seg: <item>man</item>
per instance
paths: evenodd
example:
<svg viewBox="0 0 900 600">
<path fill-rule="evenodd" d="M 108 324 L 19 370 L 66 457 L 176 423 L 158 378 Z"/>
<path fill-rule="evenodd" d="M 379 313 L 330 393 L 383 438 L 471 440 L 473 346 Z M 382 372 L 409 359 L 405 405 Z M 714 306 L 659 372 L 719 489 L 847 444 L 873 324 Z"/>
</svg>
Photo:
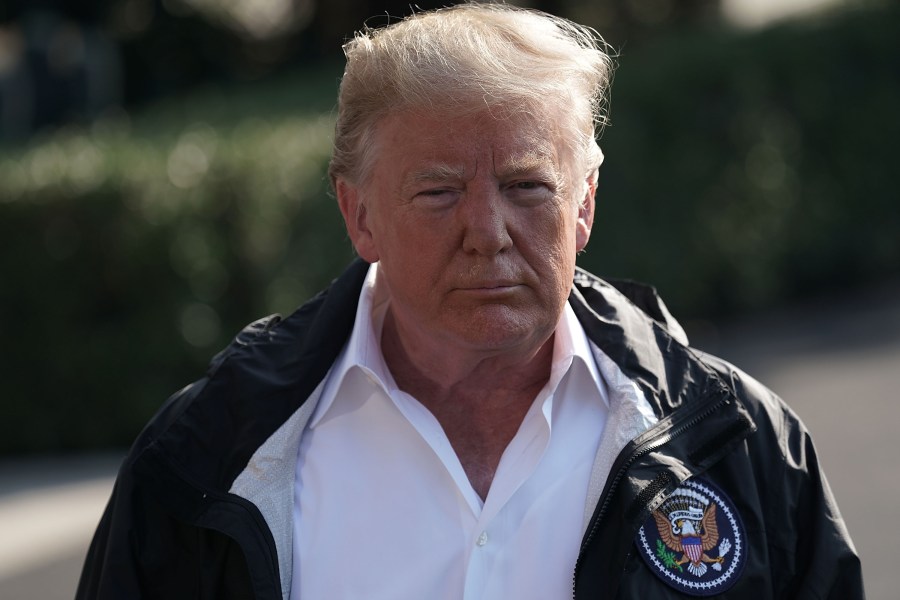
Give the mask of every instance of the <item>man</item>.
<svg viewBox="0 0 900 600">
<path fill-rule="evenodd" d="M 773 394 L 734 367 L 689 348 L 682 330 L 650 291 L 634 285 L 608 283 L 574 267 L 591 234 L 600 152 L 594 139 L 610 77 L 610 60 L 591 31 L 549 16 L 496 5 L 465 5 L 416 16 L 381 30 L 362 33 L 345 47 L 348 63 L 341 87 L 331 178 L 350 238 L 360 257 L 331 287 L 284 320 L 274 317 L 252 324 L 213 362 L 205 378 L 176 394 L 141 434 L 124 465 L 90 551 L 79 588 L 79 598 L 568 598 L 674 598 L 720 594 L 730 598 L 862 598 L 860 566 L 801 423 Z"/>
</svg>

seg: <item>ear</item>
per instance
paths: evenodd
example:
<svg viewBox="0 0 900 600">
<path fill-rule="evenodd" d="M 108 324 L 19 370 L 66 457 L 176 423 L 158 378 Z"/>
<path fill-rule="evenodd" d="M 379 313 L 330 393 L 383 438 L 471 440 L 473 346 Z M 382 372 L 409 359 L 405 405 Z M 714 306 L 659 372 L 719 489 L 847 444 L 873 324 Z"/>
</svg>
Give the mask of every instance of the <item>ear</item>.
<svg viewBox="0 0 900 600">
<path fill-rule="evenodd" d="M 359 188 L 339 177 L 335 183 L 335 189 L 339 206 L 344 219 L 348 234 L 359 256 L 369 263 L 377 262 L 379 258 L 373 234 L 369 227 L 369 216 L 368 209 Z"/>
<path fill-rule="evenodd" d="M 584 195 L 580 200 L 578 211 L 578 217 L 576 223 L 576 249 L 578 253 L 584 250 L 589 240 L 593 223 L 595 207 L 595 196 L 597 185 L 598 173 L 598 169 L 594 169 L 585 180 L 584 191 Z"/>
</svg>

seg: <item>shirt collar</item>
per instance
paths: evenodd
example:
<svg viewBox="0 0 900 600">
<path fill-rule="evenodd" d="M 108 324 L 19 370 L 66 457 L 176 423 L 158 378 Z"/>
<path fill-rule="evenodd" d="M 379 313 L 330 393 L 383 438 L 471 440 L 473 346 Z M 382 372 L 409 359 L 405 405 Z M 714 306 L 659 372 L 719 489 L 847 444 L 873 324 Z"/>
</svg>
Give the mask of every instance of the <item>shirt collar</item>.
<svg viewBox="0 0 900 600">
<path fill-rule="evenodd" d="M 386 364 L 380 347 L 381 331 L 389 300 L 384 286 L 379 286 L 377 277 L 378 263 L 374 263 L 370 267 L 361 290 L 352 333 L 329 374 L 319 402 L 309 424 L 310 429 L 316 427 L 332 406 L 348 373 L 354 369 L 360 369 L 373 384 L 382 387 L 390 394 L 398 388 Z M 590 342 L 568 301 L 555 331 L 553 355 L 550 378 L 544 388 L 550 399 L 565 375 L 576 365 L 586 369 L 605 407 L 609 406 L 606 386 L 594 360 Z M 549 423 L 551 403 L 544 401 L 542 409 Z"/>
<path fill-rule="evenodd" d="M 609 404 L 606 388 L 603 377 L 597 367 L 588 337 L 568 302 L 564 306 L 563 313 L 555 331 L 554 346 L 554 352 L 550 378 L 551 390 L 555 389 L 562 377 L 577 365 L 586 370 L 588 375 L 596 388 L 604 405 L 608 408 Z"/>
<path fill-rule="evenodd" d="M 374 263 L 370 267 L 361 290 L 354 323 L 350 338 L 342 350 L 329 374 L 319 402 L 308 426 L 314 428 L 322 419 L 333 404 L 343 382 L 349 372 L 354 369 L 361 369 L 372 382 L 388 390 L 395 389 L 396 385 L 385 363 L 380 347 L 381 330 L 388 303 L 388 297 L 384 286 L 377 286 L 378 263 Z"/>
</svg>

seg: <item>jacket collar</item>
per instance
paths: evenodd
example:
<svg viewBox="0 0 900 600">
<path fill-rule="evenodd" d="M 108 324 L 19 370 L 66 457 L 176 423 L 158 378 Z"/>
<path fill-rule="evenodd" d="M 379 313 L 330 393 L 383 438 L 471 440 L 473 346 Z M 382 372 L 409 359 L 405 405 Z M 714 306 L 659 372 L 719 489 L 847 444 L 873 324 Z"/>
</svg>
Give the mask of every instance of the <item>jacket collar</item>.
<svg viewBox="0 0 900 600">
<path fill-rule="evenodd" d="M 684 331 L 671 315 L 652 287 L 625 281 L 606 281 L 580 269 L 576 273 L 569 301 L 590 338 L 613 360 L 626 375 L 637 383 L 653 406 L 658 417 L 662 418 L 681 406 L 697 398 L 727 391 L 727 386 L 712 369 L 706 366 L 688 346 Z"/>
</svg>

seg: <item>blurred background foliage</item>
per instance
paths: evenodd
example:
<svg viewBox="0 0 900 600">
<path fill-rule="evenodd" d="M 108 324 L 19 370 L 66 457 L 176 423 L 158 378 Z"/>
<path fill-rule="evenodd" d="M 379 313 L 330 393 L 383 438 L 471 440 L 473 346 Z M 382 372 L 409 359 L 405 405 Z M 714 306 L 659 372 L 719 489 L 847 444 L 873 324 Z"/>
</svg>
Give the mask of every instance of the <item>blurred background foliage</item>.
<svg viewBox="0 0 900 600">
<path fill-rule="evenodd" d="M 167 395 L 202 374 L 207 360 L 247 322 L 270 312 L 289 312 L 339 273 L 353 254 L 325 178 L 340 68 L 339 43 L 368 18 L 373 26 L 409 12 L 409 4 L 359 1 L 329 4 L 310 0 L 109 0 L 71 6 L 45 0 L 0 5 L 0 341 L 0 455 L 126 446 Z M 597 220 L 591 244 L 578 262 L 596 273 L 653 282 L 680 318 L 719 318 L 837 289 L 900 276 L 900 212 L 896 141 L 900 136 L 900 36 L 896 35 L 900 11 L 883 2 L 861 2 L 751 31 L 725 23 L 729 1 L 622 0 L 588 3 L 561 0 L 526 3 L 597 27 L 620 52 L 612 99 L 612 123 L 600 141 L 608 158 L 601 171 Z"/>
</svg>

